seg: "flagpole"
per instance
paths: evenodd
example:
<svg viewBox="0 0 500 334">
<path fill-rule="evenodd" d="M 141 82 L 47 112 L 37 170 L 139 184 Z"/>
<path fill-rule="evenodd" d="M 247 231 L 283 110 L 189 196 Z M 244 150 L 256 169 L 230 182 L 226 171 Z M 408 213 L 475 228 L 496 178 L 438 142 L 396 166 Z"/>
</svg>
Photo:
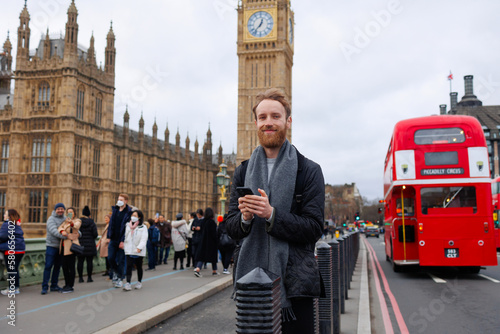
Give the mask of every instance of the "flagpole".
<svg viewBox="0 0 500 334">
<path fill-rule="evenodd" d="M 451 70 L 450 71 L 450 76 L 449 74 L 448 79 L 450 83 L 450 93 L 452 93 L 452 82 L 453 76 Z"/>
</svg>

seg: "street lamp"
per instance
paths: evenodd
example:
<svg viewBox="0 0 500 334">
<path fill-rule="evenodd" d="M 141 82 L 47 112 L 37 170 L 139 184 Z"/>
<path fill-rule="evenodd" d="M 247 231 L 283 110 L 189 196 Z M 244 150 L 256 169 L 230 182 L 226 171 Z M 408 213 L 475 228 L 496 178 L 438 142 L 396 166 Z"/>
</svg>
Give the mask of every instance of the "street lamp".
<svg viewBox="0 0 500 334">
<path fill-rule="evenodd" d="M 218 174 L 216 175 L 216 179 L 217 185 L 218 185 L 221 192 L 221 199 L 220 197 L 221 204 L 221 208 L 222 216 L 225 212 L 225 208 L 226 194 L 227 187 L 229 186 L 230 182 L 230 177 L 227 173 L 227 166 L 223 161 L 221 165 L 219 165 L 220 170 Z"/>
</svg>

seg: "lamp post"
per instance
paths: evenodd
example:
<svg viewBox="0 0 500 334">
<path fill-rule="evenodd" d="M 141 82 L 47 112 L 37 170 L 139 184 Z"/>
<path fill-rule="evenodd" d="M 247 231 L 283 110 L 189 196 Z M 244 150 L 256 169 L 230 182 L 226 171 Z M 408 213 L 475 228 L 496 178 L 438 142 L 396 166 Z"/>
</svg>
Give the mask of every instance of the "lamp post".
<svg viewBox="0 0 500 334">
<path fill-rule="evenodd" d="M 221 199 L 220 197 L 221 205 L 221 212 L 223 216 L 225 212 L 226 193 L 228 185 L 229 187 L 230 181 L 230 177 L 227 173 L 227 166 L 223 161 L 221 165 L 219 165 L 220 170 L 218 174 L 216 175 L 216 179 L 217 185 L 218 185 L 221 192 Z"/>
</svg>

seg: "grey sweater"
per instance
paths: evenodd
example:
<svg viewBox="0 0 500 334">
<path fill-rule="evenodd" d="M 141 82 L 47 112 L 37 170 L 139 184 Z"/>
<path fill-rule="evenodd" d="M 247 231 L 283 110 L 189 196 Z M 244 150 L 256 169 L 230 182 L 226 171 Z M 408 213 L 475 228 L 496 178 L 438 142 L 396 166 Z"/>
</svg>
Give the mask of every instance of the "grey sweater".
<svg viewBox="0 0 500 334">
<path fill-rule="evenodd" d="M 46 225 L 47 232 L 46 235 L 46 246 L 51 247 L 59 248 L 61 238 L 62 240 L 67 238 L 63 236 L 58 232 L 58 227 L 65 221 L 66 217 L 63 215 L 59 217 L 56 214 L 54 210 L 51 215 L 48 219 Z"/>
</svg>

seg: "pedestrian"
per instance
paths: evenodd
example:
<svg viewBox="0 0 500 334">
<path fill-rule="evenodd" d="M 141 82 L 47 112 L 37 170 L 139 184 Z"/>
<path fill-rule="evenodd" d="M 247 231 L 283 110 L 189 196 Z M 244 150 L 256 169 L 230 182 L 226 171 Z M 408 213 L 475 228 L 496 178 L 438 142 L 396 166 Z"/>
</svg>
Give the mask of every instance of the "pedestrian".
<svg viewBox="0 0 500 334">
<path fill-rule="evenodd" d="M 152 218 L 149 218 L 148 221 L 150 225 L 148 229 L 147 253 L 148 257 L 148 269 L 145 271 L 154 271 L 156 270 L 158 247 L 160 240 L 160 232 L 155 222 Z"/>
<path fill-rule="evenodd" d="M 187 226 L 188 230 L 188 234 L 187 238 L 188 242 L 188 246 L 186 250 L 187 259 L 186 268 L 189 268 L 191 265 L 192 262 L 194 267 L 194 261 L 192 249 L 192 238 L 193 236 L 192 225 L 196 217 L 196 213 L 195 212 L 191 212 L 189 222 Z"/>
<path fill-rule="evenodd" d="M 172 228 L 170 221 L 165 221 L 164 215 L 160 214 L 158 218 L 158 229 L 159 227 L 161 238 L 160 236 L 159 255 L 158 264 L 167 264 L 170 251 L 170 248 L 172 244 L 172 240 L 171 236 Z"/>
<path fill-rule="evenodd" d="M 66 218 L 64 214 L 66 209 L 63 203 L 57 203 L 55 206 L 53 211 L 47 221 L 46 226 L 46 244 L 45 263 L 43 277 L 41 294 L 44 295 L 48 293 L 49 289 L 49 281 L 51 282 L 50 291 L 54 292 L 62 289 L 58 286 L 58 282 L 62 258 L 60 251 L 60 244 L 62 239 L 67 239 L 58 231 L 58 227 L 64 222 Z"/>
<path fill-rule="evenodd" d="M 77 269 L 80 283 L 84 282 L 83 275 L 83 267 L 85 260 L 87 264 L 87 282 L 93 282 L 92 276 L 93 268 L 93 259 L 97 254 L 97 252 L 95 240 L 98 236 L 97 227 L 93 219 L 90 217 L 91 213 L 89 207 L 85 206 L 82 211 L 82 216 L 80 219 L 82 224 L 80 228 L 81 236 L 79 240 L 81 246 L 83 246 L 83 254 L 78 254 L 77 257 L 78 260 L 77 265 Z"/>
<path fill-rule="evenodd" d="M 193 264 L 194 268 L 196 265 L 195 254 L 197 253 L 197 249 L 201 242 L 202 233 L 201 232 L 201 226 L 204 219 L 203 215 L 205 214 L 201 208 L 196 211 L 196 216 L 193 221 L 191 225 L 191 231 L 193 232 L 192 237 L 192 248 Z"/>
<path fill-rule="evenodd" d="M 99 253 L 100 258 L 104 258 L 105 259 L 106 271 L 101 275 L 104 276 L 110 276 L 110 267 L 108 259 L 108 250 L 109 240 L 107 237 L 107 233 L 109 226 L 111 215 L 107 214 L 104 218 L 105 226 L 101 235 L 101 237 L 98 242 L 96 246 L 97 250 Z"/>
<path fill-rule="evenodd" d="M 228 270 L 233 254 L 236 244 L 234 240 L 228 235 L 226 225 L 227 214 L 225 214 L 221 222 L 219 222 L 217 229 L 218 248 L 221 255 L 221 262 L 223 266 L 223 274 L 229 275 L 230 271 Z"/>
<path fill-rule="evenodd" d="M 126 226 L 125 237 L 125 251 L 127 262 L 126 271 L 126 282 L 122 290 L 129 291 L 132 289 L 131 284 L 132 270 L 135 264 L 138 277 L 138 283 L 135 284 L 134 289 L 142 289 L 142 284 L 143 270 L 142 266 L 143 260 L 146 254 L 146 246 L 148 238 L 148 230 L 144 223 L 144 217 L 142 211 L 138 210 L 134 210 L 129 221 Z"/>
<path fill-rule="evenodd" d="M 0 229 L 0 250 L 4 255 L 4 259 L 5 267 L 9 273 L 12 273 L 9 278 L 13 276 L 14 282 L 8 281 L 8 287 L 0 292 L 3 295 L 19 294 L 20 292 L 19 267 L 22 259 L 25 253 L 25 248 L 24 233 L 21 226 L 21 219 L 19 213 L 14 209 L 9 209 L 5 211 L 4 218 L 4 222 Z"/>
<path fill-rule="evenodd" d="M 58 228 L 59 233 L 67 239 L 61 239 L 60 250 L 62 257 L 62 265 L 65 282 L 65 285 L 60 292 L 65 293 L 70 293 L 74 292 L 74 283 L 76 274 L 75 271 L 75 264 L 76 254 L 71 250 L 73 244 L 81 246 L 79 243 L 79 238 L 81 234 L 79 230 L 81 226 L 81 220 L 76 218 L 75 217 L 75 210 L 72 206 L 67 209 L 66 219 Z"/>
<path fill-rule="evenodd" d="M 292 122 L 290 105 L 282 91 L 272 88 L 263 93 L 258 94 L 253 109 L 257 133 L 260 144 L 253 152 L 249 160 L 243 162 L 235 169 L 226 228 L 231 237 L 242 242 L 235 268 L 235 282 L 255 268 L 260 267 L 270 271 L 281 277 L 282 332 L 286 334 L 293 333 L 314 333 L 314 322 L 313 300 L 322 295 L 319 270 L 314 255 L 315 244 L 322 234 L 324 213 L 324 179 L 320 166 L 302 155 L 286 138 Z M 238 196 L 237 187 L 249 187 L 254 195 Z"/>
<path fill-rule="evenodd" d="M 119 194 L 116 205 L 112 207 L 112 213 L 108 229 L 107 236 L 109 240 L 108 251 L 108 259 L 110 263 L 110 268 L 112 280 L 113 285 L 117 288 L 123 287 L 123 280 L 125 264 L 124 242 L 126 225 L 129 220 L 132 213 L 131 207 L 127 204 L 129 199 L 127 194 Z"/>
<path fill-rule="evenodd" d="M 201 228 L 202 232 L 201 239 L 199 246 L 196 251 L 195 259 L 196 263 L 196 267 L 194 273 L 198 277 L 202 277 L 200 271 L 202 267 L 204 262 L 210 262 L 212 265 L 212 275 L 220 275 L 217 271 L 217 259 L 218 255 L 217 242 L 217 225 L 214 220 L 214 211 L 210 208 L 206 208 L 205 213 L 204 219 Z"/>
<path fill-rule="evenodd" d="M 174 248 L 175 253 L 174 254 L 174 263 L 173 270 L 177 270 L 177 260 L 181 261 L 180 262 L 180 270 L 184 270 L 183 262 L 185 257 L 188 231 L 187 227 L 187 223 L 183 218 L 183 214 L 179 212 L 176 216 L 176 220 L 172 222 L 172 240 Z"/>
</svg>

